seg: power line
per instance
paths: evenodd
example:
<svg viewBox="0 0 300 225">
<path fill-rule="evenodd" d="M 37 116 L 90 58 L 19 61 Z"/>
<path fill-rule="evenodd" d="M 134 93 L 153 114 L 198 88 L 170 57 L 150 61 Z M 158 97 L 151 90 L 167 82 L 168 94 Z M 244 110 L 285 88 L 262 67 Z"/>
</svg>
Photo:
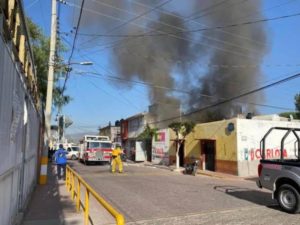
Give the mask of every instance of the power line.
<svg viewBox="0 0 300 225">
<path fill-rule="evenodd" d="M 151 9 L 144 12 L 139 15 L 132 18 L 124 22 L 123 22 L 115 27 L 109 30 L 108 33 L 110 33 L 130 23 L 140 18 L 157 9 L 167 4 L 172 1 L 174 0 L 168 0 L 152 8 Z M 94 39 L 91 39 L 83 43 L 80 44 L 84 44 L 86 43 L 94 40 L 96 38 L 92 38 Z M 100 3 L 96 1 L 96 3 L 101 4 L 106 4 L 104 3 Z M 111 7 L 115 8 L 114 7 L 110 5 L 110 7 Z"/>
<path fill-rule="evenodd" d="M 111 48 L 119 44 L 119 41 L 117 41 L 109 43 L 114 45 L 107 46 L 97 51 L 101 51 L 106 49 Z M 240 38 L 244 38 L 250 41 L 257 42 L 257 41 L 249 39 L 249 38 L 244 37 L 240 35 L 236 35 L 236 34 L 233 36 L 236 36 Z M 173 13 L 171 13 L 167 11 L 168 13 L 166 14 L 172 15 L 178 18 L 183 18 Z M 144 6 L 149 7 L 147 6 L 146 5 L 139 2 L 132 1 L 136 4 Z M 220 30 L 218 31 L 223 32 L 228 34 L 231 35 L 234 35 L 226 31 Z M 271 9 L 276 7 L 276 8 L 283 5 L 284 4 L 279 4 L 281 5 L 276 5 L 275 7 L 269 8 L 267 9 Z M 200 23 L 196 21 L 191 21 L 195 23 L 200 24 Z M 284 3 L 287 4 L 293 1 L 289 1 L 289 2 Z M 184 22 L 188 22 L 191 20 L 188 20 Z M 117 9 L 118 9 L 120 8 L 115 8 Z M 157 10 L 160 11 L 162 10 Z M 108 15 L 103 15 L 106 16 Z M 247 17 L 249 16 L 248 14 Z M 114 19 L 116 18 L 111 18 Z M 230 44 L 232 45 L 231 42 Z M 116 7 L 112 7 L 114 8 Z"/>
<path fill-rule="evenodd" d="M 114 76 L 114 74 L 113 73 L 109 71 L 101 65 L 96 63 L 93 64 L 97 64 L 103 70 L 106 72 L 111 74 L 110 78 L 106 78 L 108 77 L 100 73 L 100 76 L 104 76 L 105 79 L 109 79 L 118 80 L 123 79 L 119 77 L 121 76 Z M 208 64 L 205 66 L 218 66 L 227 69 L 231 66 L 239 68 L 239 67 L 250 66 L 255 66 L 253 65 L 218 65 L 212 64 L 214 65 Z M 289 109 L 284 107 L 276 106 L 264 105 L 256 103 L 244 102 L 242 103 L 251 104 L 255 104 L 258 106 L 273 108 L 282 109 Z M 286 66 L 290 67 L 291 66 L 300 66 L 300 65 L 296 64 L 295 65 L 287 64 L 278 64 L 274 65 L 267 64 L 261 66 L 269 66 L 267 67 L 273 66 L 277 66 L 281 67 Z M 182 90 L 176 89 L 171 90 L 175 92 L 180 92 L 186 94 L 192 94 L 189 92 L 183 92 Z M 147 84 L 142 83 L 144 82 L 138 81 L 132 81 L 134 82 L 137 84 L 141 84 L 144 86 L 150 86 Z M 92 59 L 86 56 L 80 56 L 85 60 L 90 60 Z M 239 83 L 237 82 L 229 82 L 232 83 L 234 85 L 239 85 Z M 204 94 L 201 96 L 206 97 L 211 97 L 213 96 L 205 95 Z M 269 80 L 266 82 L 272 82 L 270 81 L 276 80 L 276 78 L 274 79 Z M 277 79 L 282 77 L 286 77 L 286 75 L 284 76 L 280 75 L 282 76 L 277 77 Z M 220 81 L 216 80 L 215 82 L 223 82 L 225 81 Z M 94 71 L 97 73 L 97 70 Z M 169 88 L 167 87 L 162 87 L 165 88 Z M 134 53 L 128 52 L 132 54 Z M 122 80 L 126 82 L 124 79 Z M 129 82 L 128 79 L 127 82 Z M 138 82 L 140 82 L 140 83 L 136 83 Z M 159 88 L 161 87 L 156 87 Z"/>
<path fill-rule="evenodd" d="M 150 33 L 136 34 L 95 34 L 79 33 L 79 35 L 86 36 L 108 37 L 127 37 L 125 38 L 132 37 L 137 37 L 164 36 L 174 35 L 178 34 L 187 33 L 192 33 L 205 31 L 212 30 L 229 28 L 233 27 L 249 25 L 259 23 L 277 20 L 290 18 L 293 17 L 300 16 L 300 13 L 296 13 L 294 14 L 287 15 L 276 17 L 263 19 L 233 24 L 226 25 L 222 26 L 218 26 L 205 28 L 190 30 L 180 31 L 172 33 L 165 32 L 163 33 L 156 33 L 148 34 Z"/>
<path fill-rule="evenodd" d="M 105 72 L 112 74 L 112 76 L 108 75 L 104 75 L 100 73 L 95 70 L 95 72 L 81 72 L 84 73 L 89 73 L 94 74 L 94 75 L 103 77 L 105 79 L 112 80 L 116 80 L 138 84 L 145 86 L 150 86 L 156 88 L 164 89 L 176 92 L 178 92 L 186 94 L 193 94 L 193 93 L 188 91 L 184 91 L 180 89 L 178 89 L 162 86 L 140 81 L 137 81 L 125 79 L 118 76 L 114 76 L 112 72 L 109 71 L 99 64 L 96 65 L 100 66 Z M 292 109 L 279 106 L 268 105 L 264 104 L 249 102 L 236 102 L 238 103 L 254 105 L 262 107 L 266 107 L 270 108 L 288 110 L 292 110 Z M 205 94 L 201 94 L 201 96 L 211 98 L 215 98 L 217 97 Z M 223 98 L 220 97 L 216 99 L 222 100 L 226 100 L 227 99 Z M 82 57 L 82 58 L 90 60 L 90 58 L 86 57 Z M 93 75 L 88 75 L 91 76 Z"/>
<path fill-rule="evenodd" d="M 210 11 L 214 8 L 218 7 L 223 4 L 229 1 L 232 1 L 230 0 L 224 0 L 222 1 L 221 1 L 211 5 L 208 7 L 204 9 L 201 9 L 201 10 L 194 13 L 186 18 L 186 19 L 190 20 L 194 20 L 193 17 L 199 13 L 204 13 L 206 11 Z"/>
<path fill-rule="evenodd" d="M 249 41 L 256 42 L 258 41 L 253 40 L 243 36 L 235 34 L 236 35 L 234 35 L 229 32 L 224 31 L 220 30 L 220 32 L 223 32 L 228 34 L 232 36 L 238 36 L 236 37 L 247 39 Z M 105 47 L 105 48 L 98 50 L 100 51 L 104 50 L 108 48 L 111 48 L 119 44 L 119 41 L 115 41 L 108 44 L 113 44 L 113 45 Z M 177 15 L 177 14 L 164 11 L 163 12 L 169 15 L 171 15 L 177 18 L 182 18 L 180 19 L 184 18 Z M 146 5 L 139 2 L 133 0 L 134 4 L 141 5 L 150 8 L 150 7 Z M 102 15 L 108 17 L 112 19 L 116 19 L 116 18 L 101 14 Z M 221 42 L 225 43 L 229 43 L 230 45 L 234 45 L 233 44 L 228 42 L 222 41 Z M 185 23 L 190 21 L 192 20 L 190 19 L 184 21 Z M 202 25 L 202 24 L 196 21 L 192 21 L 193 22 Z M 111 6 L 109 7 L 113 7 L 115 9 L 121 10 L 121 9 Z M 163 10 L 157 10 L 161 12 Z M 213 40 L 216 41 L 221 41 L 219 40 Z M 168 24 L 167 24 L 168 26 L 172 26 Z M 177 26 L 176 29 L 178 29 Z M 177 38 L 179 37 L 177 36 L 176 36 Z M 182 37 L 179 38 L 182 39 Z M 163 22 L 158 22 L 161 23 Z M 124 11 L 123 9 L 122 11 Z M 167 23 L 163 23 L 165 24 Z M 135 23 L 134 25 L 136 25 Z"/>
<path fill-rule="evenodd" d="M 208 16 L 206 15 L 214 14 L 216 10 L 212 11 L 214 12 L 209 12 L 195 17 L 191 19 L 196 20 L 200 18 Z M 235 5 L 247 2 L 248 1 L 250 0 L 241 0 L 240 2 L 236 2 L 236 0 L 228 6 L 226 7 L 233 7 L 233 5 Z"/>
<path fill-rule="evenodd" d="M 153 86 L 152 84 L 144 82 L 138 81 L 129 80 L 120 78 L 121 77 L 114 76 L 104 75 L 100 73 L 96 72 L 83 72 L 86 73 L 90 73 L 96 75 L 97 78 L 101 78 L 99 76 L 103 77 L 104 79 L 113 80 L 119 80 L 127 82 L 129 82 L 137 84 L 141 84 L 145 86 L 152 86 L 152 87 L 165 89 L 188 94 L 193 94 L 190 92 L 188 92 L 177 89 L 160 86 Z M 270 105 L 257 103 L 251 102 L 236 102 L 236 103 L 253 105 L 263 107 L 271 108 L 275 109 L 288 110 L 292 110 L 294 109 L 278 106 Z M 214 96 L 202 94 L 201 96 L 206 97 L 213 98 L 217 98 Z M 222 98 L 218 98 L 217 99 L 222 100 L 226 100 L 228 99 Z M 87 76 L 95 77 L 96 76 L 90 75 Z M 93 83 L 94 86 L 97 86 L 95 85 L 97 84 Z"/>
<path fill-rule="evenodd" d="M 181 37 L 175 35 L 169 34 L 170 35 L 175 38 L 188 41 L 199 43 L 199 44 L 211 47 L 216 49 L 221 50 L 225 52 L 229 52 L 234 54 L 237 55 L 247 57 L 251 57 L 251 55 L 246 55 L 239 52 L 234 51 L 219 47 L 213 46 L 209 46 L 209 45 L 202 42 L 197 42 L 197 41 Z M 90 11 L 96 14 L 110 18 L 115 20 L 119 20 L 122 21 L 122 19 L 118 18 L 92 10 L 88 9 L 86 9 L 84 10 Z M 97 50 L 100 51 L 107 49 L 115 46 L 120 44 L 119 40 L 115 42 L 113 42 L 111 46 L 104 47 L 103 49 Z M 155 30 L 156 29 L 150 29 L 152 30 L 142 34 L 148 34 L 152 32 L 153 31 L 157 31 L 164 34 L 167 34 L 167 32 Z M 127 11 L 116 7 L 112 6 L 109 7 L 123 11 Z M 142 27 L 141 25 L 134 23 L 134 25 L 141 27 Z M 90 41 L 95 39 L 98 37 L 95 37 L 89 40 Z M 86 41 L 84 42 L 80 43 L 83 44 L 87 43 L 87 41 Z M 167 24 L 169 26 L 173 26 L 168 24 Z M 250 51 L 252 50 L 246 49 Z M 221 42 L 225 43 L 224 41 Z M 178 29 L 177 26 L 176 29 Z M 161 23 L 163 22 L 158 22 Z M 166 24 L 165 22 L 164 24 Z M 149 29 L 148 27 L 147 29 Z M 231 45 L 233 45 L 232 43 Z"/>
<path fill-rule="evenodd" d="M 104 79 L 116 80 L 120 80 L 125 82 L 129 82 L 137 84 L 140 84 L 144 86 L 149 86 L 156 88 L 159 88 L 168 90 L 180 93 L 189 94 L 193 94 L 192 92 L 184 91 L 180 89 L 176 89 L 174 88 L 161 86 L 157 85 L 155 86 L 151 86 L 152 85 L 152 84 L 145 82 L 139 81 L 135 81 L 122 78 L 120 76 L 116 76 L 111 72 L 98 63 L 97 65 L 103 70 L 107 73 L 111 74 L 113 76 L 108 75 L 104 75 L 95 70 L 94 74 L 97 75 L 104 77 Z M 245 104 L 250 104 L 264 107 L 275 108 L 279 109 L 290 110 L 289 108 L 286 108 L 278 106 L 265 105 L 256 103 L 246 102 L 239 102 Z M 201 96 L 215 98 L 214 96 L 203 94 L 201 94 Z M 86 60 L 90 60 L 92 59 L 86 56 L 84 57 L 80 56 Z M 234 85 L 238 85 L 239 83 L 230 82 L 234 84 Z M 282 75 L 277 78 L 286 77 L 286 76 L 287 75 L 283 76 Z M 266 82 L 270 82 L 274 80 L 275 79 L 272 79 L 268 81 Z M 226 98 L 219 98 L 217 99 L 223 100 Z M 225 82 L 223 81 L 214 81 L 217 82 Z"/>
<path fill-rule="evenodd" d="M 115 97 L 111 94 L 98 86 L 93 81 L 89 80 L 88 80 L 94 87 L 100 90 L 106 94 L 107 95 L 114 98 L 114 99 L 117 97 Z M 128 105 L 129 104 L 138 110 L 140 110 L 140 108 L 136 105 L 130 101 L 125 97 L 124 96 L 123 94 L 122 97 L 124 99 L 120 99 L 124 101 L 122 102 L 126 104 L 124 105 Z M 120 96 L 120 93 L 119 94 Z"/>
<path fill-rule="evenodd" d="M 218 40 L 210 37 L 206 37 L 207 39 L 211 39 L 211 40 L 223 43 L 230 45 L 250 51 L 255 51 L 252 49 L 248 49 L 244 47 L 242 47 L 238 45 L 221 40 Z M 123 12 L 123 11 L 127 12 L 127 11 L 113 6 L 109 4 L 96 2 L 100 4 L 104 4 L 104 5 Z M 182 29 L 164 22 L 160 21 L 159 24 L 163 24 L 167 26 L 173 27 L 176 29 L 184 31 L 186 29 Z M 171 35 L 174 37 L 179 39 L 193 42 L 195 40 L 192 40 L 174 35 Z M 111 43 L 113 44 L 112 46 L 108 46 L 98 51 L 101 51 L 107 48 L 110 48 L 115 46 L 115 44 L 118 45 L 118 42 L 119 41 Z M 155 10 L 161 7 L 163 5 L 159 5 L 158 7 L 152 8 L 148 11 L 147 12 Z M 101 12 L 101 15 L 114 19 L 120 20 L 120 19 L 106 15 L 103 15 Z M 83 44 L 84 44 L 92 40 L 94 40 L 98 37 L 95 37 L 91 39 L 82 43 Z M 137 16 L 131 21 L 127 21 L 126 24 L 135 20 L 141 16 Z M 241 55 L 240 54 L 239 52 L 238 52 L 230 51 L 232 52 L 235 54 Z M 218 47 L 218 49 L 220 49 L 229 52 L 226 49 Z M 146 34 L 148 34 L 152 32 L 152 30 L 155 31 L 157 30 L 153 29 L 149 32 L 146 32 Z M 137 4 L 145 6 L 144 4 L 138 3 L 134 3 Z M 137 26 L 141 26 L 135 23 L 133 24 Z M 167 32 L 159 31 L 160 32 L 166 33 Z M 129 14 L 134 14 L 130 12 L 129 12 Z M 112 31 L 108 31 L 109 34 Z M 169 3 L 167 2 L 166 2 L 162 4 Z M 146 19 L 149 20 L 153 20 L 151 19 Z M 204 45 L 203 43 L 200 44 Z M 179 17 L 177 16 L 176 16 L 177 18 Z"/>
<path fill-rule="evenodd" d="M 73 42 L 70 56 L 68 60 L 68 65 L 70 65 L 72 57 L 73 57 L 74 50 L 75 50 L 76 41 L 78 33 L 79 27 L 80 27 L 80 23 L 83 11 L 84 4 L 85 0 L 82 0 L 80 11 L 79 15 L 76 29 L 74 38 Z M 70 71 L 68 71 L 66 75 L 65 79 L 61 93 L 62 96 L 64 92 L 66 87 L 66 84 L 70 74 Z"/>
<path fill-rule="evenodd" d="M 183 91 L 179 89 L 171 88 L 166 87 L 162 86 L 153 85 L 149 83 L 137 81 L 130 80 L 119 78 L 121 77 L 117 77 L 106 75 L 104 75 L 100 73 L 92 72 L 83 72 L 86 73 L 90 73 L 95 75 L 84 75 L 87 76 L 98 78 L 102 77 L 102 78 L 110 80 L 120 80 L 126 82 L 137 84 L 142 84 L 140 85 L 148 86 L 156 88 L 171 90 L 171 91 L 178 92 L 191 95 L 193 93 L 189 91 Z M 293 110 L 290 108 L 284 107 L 271 105 L 265 104 L 256 103 L 252 102 L 236 102 L 242 104 L 248 104 L 263 107 L 271 108 L 275 109 L 288 110 Z M 226 98 L 211 96 L 213 95 L 201 94 L 200 94 L 202 97 L 218 99 L 219 100 L 227 100 Z"/>
<path fill-rule="evenodd" d="M 173 34 L 179 33 L 190 32 L 192 31 L 188 31 L 184 30 L 185 31 L 181 31 L 174 33 L 169 33 L 162 31 L 157 31 L 161 33 L 157 34 L 150 34 L 150 32 L 142 33 L 144 34 L 130 35 L 108 35 L 105 37 L 112 36 L 116 36 L 121 37 L 121 36 L 129 38 L 132 37 L 136 38 L 139 37 L 152 36 L 156 35 L 155 36 L 159 35 L 160 36 L 164 35 L 169 35 L 174 37 L 177 38 L 184 40 L 192 41 L 192 40 L 180 37 L 179 37 Z M 241 53 L 237 52 L 230 51 L 226 49 L 218 47 L 212 47 L 226 52 L 229 52 L 233 53 L 237 55 L 240 55 L 250 57 L 250 55 L 245 55 Z M 113 42 L 111 46 L 108 46 L 96 51 L 101 51 L 106 49 L 111 48 L 115 46 L 120 44 L 120 42 L 118 41 L 114 42 Z M 210 28 L 204 28 L 201 30 L 208 29 L 212 29 Z M 199 43 L 203 45 L 205 44 L 201 43 Z M 114 18 L 112 19 L 116 19 L 118 18 Z M 91 34 L 86 34 L 89 35 Z M 248 50 L 250 51 L 249 48 Z M 232 43 L 231 45 L 233 45 Z"/>
<path fill-rule="evenodd" d="M 227 99 L 214 103 L 192 111 L 185 114 L 181 115 L 181 117 L 184 117 L 189 116 L 196 113 L 204 111 L 208 109 L 213 108 L 220 105 L 227 103 L 240 98 L 250 95 L 268 88 L 273 87 L 280 84 L 284 83 L 297 78 L 300 77 L 300 73 L 296 73 L 298 74 L 295 74 L 280 80 L 264 86 L 250 91 L 244 93 Z M 180 116 L 177 116 L 175 117 L 169 118 L 158 121 L 155 121 L 148 124 L 154 124 L 168 121 L 173 120 L 180 118 Z"/>
</svg>

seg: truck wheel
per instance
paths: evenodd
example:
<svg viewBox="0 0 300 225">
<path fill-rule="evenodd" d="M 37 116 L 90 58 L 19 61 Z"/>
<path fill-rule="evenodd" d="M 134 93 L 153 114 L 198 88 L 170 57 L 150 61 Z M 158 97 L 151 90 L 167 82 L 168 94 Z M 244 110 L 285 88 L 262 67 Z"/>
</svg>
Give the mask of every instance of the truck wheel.
<svg viewBox="0 0 300 225">
<path fill-rule="evenodd" d="M 76 160 L 76 156 L 74 155 L 72 155 L 71 159 L 74 160 Z"/>
<path fill-rule="evenodd" d="M 283 211 L 290 213 L 295 213 L 299 212 L 300 208 L 300 195 L 298 191 L 292 186 L 288 184 L 283 184 L 283 185 L 279 187 L 277 198 L 279 204 Z"/>
</svg>

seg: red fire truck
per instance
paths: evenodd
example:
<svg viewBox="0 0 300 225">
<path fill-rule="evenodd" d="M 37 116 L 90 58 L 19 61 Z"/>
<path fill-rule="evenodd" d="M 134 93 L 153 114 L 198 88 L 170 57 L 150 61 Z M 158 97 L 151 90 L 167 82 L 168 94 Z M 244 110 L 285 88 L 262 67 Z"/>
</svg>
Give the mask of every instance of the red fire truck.
<svg viewBox="0 0 300 225">
<path fill-rule="evenodd" d="M 80 149 L 78 159 L 86 165 L 90 163 L 91 162 L 110 162 L 111 155 L 112 149 L 112 144 L 108 136 L 103 136 L 85 135 L 81 141 L 80 142 Z"/>
</svg>

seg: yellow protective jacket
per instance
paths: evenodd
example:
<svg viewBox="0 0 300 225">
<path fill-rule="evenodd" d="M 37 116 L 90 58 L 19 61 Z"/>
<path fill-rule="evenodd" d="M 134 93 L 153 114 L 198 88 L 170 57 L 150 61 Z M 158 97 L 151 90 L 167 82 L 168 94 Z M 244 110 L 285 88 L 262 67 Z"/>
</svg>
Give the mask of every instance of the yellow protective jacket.
<svg viewBox="0 0 300 225">
<path fill-rule="evenodd" d="M 116 148 L 112 150 L 112 156 L 115 157 L 116 157 L 122 154 L 123 152 L 120 148 Z"/>
</svg>

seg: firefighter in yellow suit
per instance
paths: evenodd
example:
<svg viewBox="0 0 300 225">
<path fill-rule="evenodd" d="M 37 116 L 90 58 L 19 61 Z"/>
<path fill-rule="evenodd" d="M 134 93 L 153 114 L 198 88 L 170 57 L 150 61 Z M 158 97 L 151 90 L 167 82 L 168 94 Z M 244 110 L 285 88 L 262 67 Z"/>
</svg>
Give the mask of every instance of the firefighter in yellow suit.
<svg viewBox="0 0 300 225">
<path fill-rule="evenodd" d="M 121 158 L 121 155 L 123 152 L 120 146 L 116 146 L 116 148 L 112 150 L 112 172 L 113 174 L 116 170 L 116 164 L 118 165 L 119 173 L 122 173 L 123 171 L 123 166 Z"/>
</svg>

